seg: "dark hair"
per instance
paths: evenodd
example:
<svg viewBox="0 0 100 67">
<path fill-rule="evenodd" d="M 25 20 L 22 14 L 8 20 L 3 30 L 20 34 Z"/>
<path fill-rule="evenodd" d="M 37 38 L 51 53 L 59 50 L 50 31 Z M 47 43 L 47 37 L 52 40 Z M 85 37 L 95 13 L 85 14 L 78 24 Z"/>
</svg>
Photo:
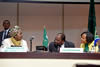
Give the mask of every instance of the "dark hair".
<svg viewBox="0 0 100 67">
<path fill-rule="evenodd" d="M 93 34 L 87 31 L 88 32 L 84 32 L 81 34 L 81 38 L 83 34 L 86 34 L 86 39 L 87 43 L 91 43 L 94 39 L 94 38 Z"/>
<path fill-rule="evenodd" d="M 10 24 L 10 21 L 8 20 L 4 20 L 3 23 L 4 26 L 5 22 L 9 22 L 7 23 Z"/>
<path fill-rule="evenodd" d="M 61 40 L 65 41 L 66 37 L 64 33 L 59 33 L 56 35 L 61 35 Z"/>
</svg>

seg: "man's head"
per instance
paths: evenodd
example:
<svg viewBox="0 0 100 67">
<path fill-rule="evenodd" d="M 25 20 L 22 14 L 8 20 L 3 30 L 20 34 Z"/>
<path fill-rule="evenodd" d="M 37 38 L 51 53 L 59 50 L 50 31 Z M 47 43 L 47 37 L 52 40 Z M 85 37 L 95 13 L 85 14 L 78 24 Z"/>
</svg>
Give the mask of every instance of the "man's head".
<svg viewBox="0 0 100 67">
<path fill-rule="evenodd" d="M 4 20 L 3 22 L 3 26 L 5 30 L 9 29 L 10 25 L 10 21 L 8 20 Z"/>
<path fill-rule="evenodd" d="M 55 38 L 54 42 L 56 45 L 60 45 L 64 44 L 66 38 L 64 34 L 62 33 L 58 33 Z"/>
</svg>

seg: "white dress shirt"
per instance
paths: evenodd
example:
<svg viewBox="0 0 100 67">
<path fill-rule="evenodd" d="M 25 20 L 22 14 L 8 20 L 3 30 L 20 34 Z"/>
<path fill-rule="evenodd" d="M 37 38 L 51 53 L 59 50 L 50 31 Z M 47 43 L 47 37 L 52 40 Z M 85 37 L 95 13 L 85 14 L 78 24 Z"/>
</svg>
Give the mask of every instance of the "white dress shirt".
<svg viewBox="0 0 100 67">
<path fill-rule="evenodd" d="M 5 40 L 1 43 L 3 44 L 0 49 L 0 52 L 5 52 L 6 49 L 10 47 L 12 46 L 10 45 L 14 45 L 11 40 L 11 38 L 6 38 L 8 39 L 3 39 Z M 22 39 L 21 42 L 21 48 L 22 46 L 24 48 L 24 52 L 30 51 L 28 49 L 27 42 L 26 41 Z"/>
</svg>

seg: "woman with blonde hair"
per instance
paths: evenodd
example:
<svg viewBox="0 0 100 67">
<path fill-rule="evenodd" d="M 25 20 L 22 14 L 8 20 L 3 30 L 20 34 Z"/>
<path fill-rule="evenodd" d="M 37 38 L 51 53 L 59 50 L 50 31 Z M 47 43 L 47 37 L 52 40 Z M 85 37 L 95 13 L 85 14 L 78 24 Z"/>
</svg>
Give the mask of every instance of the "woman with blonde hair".
<svg viewBox="0 0 100 67">
<path fill-rule="evenodd" d="M 21 28 L 18 26 L 14 26 L 14 27 L 10 29 L 9 35 L 12 37 L 10 38 L 5 39 L 2 43 L 3 45 L 1 47 L 1 52 L 5 52 L 6 49 L 10 47 L 23 47 L 25 53 L 26 52 L 28 51 L 27 42 L 21 38 L 23 38 L 23 37 Z"/>
</svg>

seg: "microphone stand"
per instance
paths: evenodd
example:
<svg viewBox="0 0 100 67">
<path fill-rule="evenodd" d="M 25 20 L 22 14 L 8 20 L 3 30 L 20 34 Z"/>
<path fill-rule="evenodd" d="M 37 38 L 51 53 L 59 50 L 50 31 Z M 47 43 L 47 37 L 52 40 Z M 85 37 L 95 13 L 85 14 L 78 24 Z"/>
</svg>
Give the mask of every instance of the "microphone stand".
<svg viewBox="0 0 100 67">
<path fill-rule="evenodd" d="M 34 38 L 34 36 L 32 36 L 32 38 L 30 40 L 30 51 L 32 51 L 32 41 Z"/>
<path fill-rule="evenodd" d="M 32 39 L 30 39 L 30 51 L 32 51 Z"/>
</svg>

